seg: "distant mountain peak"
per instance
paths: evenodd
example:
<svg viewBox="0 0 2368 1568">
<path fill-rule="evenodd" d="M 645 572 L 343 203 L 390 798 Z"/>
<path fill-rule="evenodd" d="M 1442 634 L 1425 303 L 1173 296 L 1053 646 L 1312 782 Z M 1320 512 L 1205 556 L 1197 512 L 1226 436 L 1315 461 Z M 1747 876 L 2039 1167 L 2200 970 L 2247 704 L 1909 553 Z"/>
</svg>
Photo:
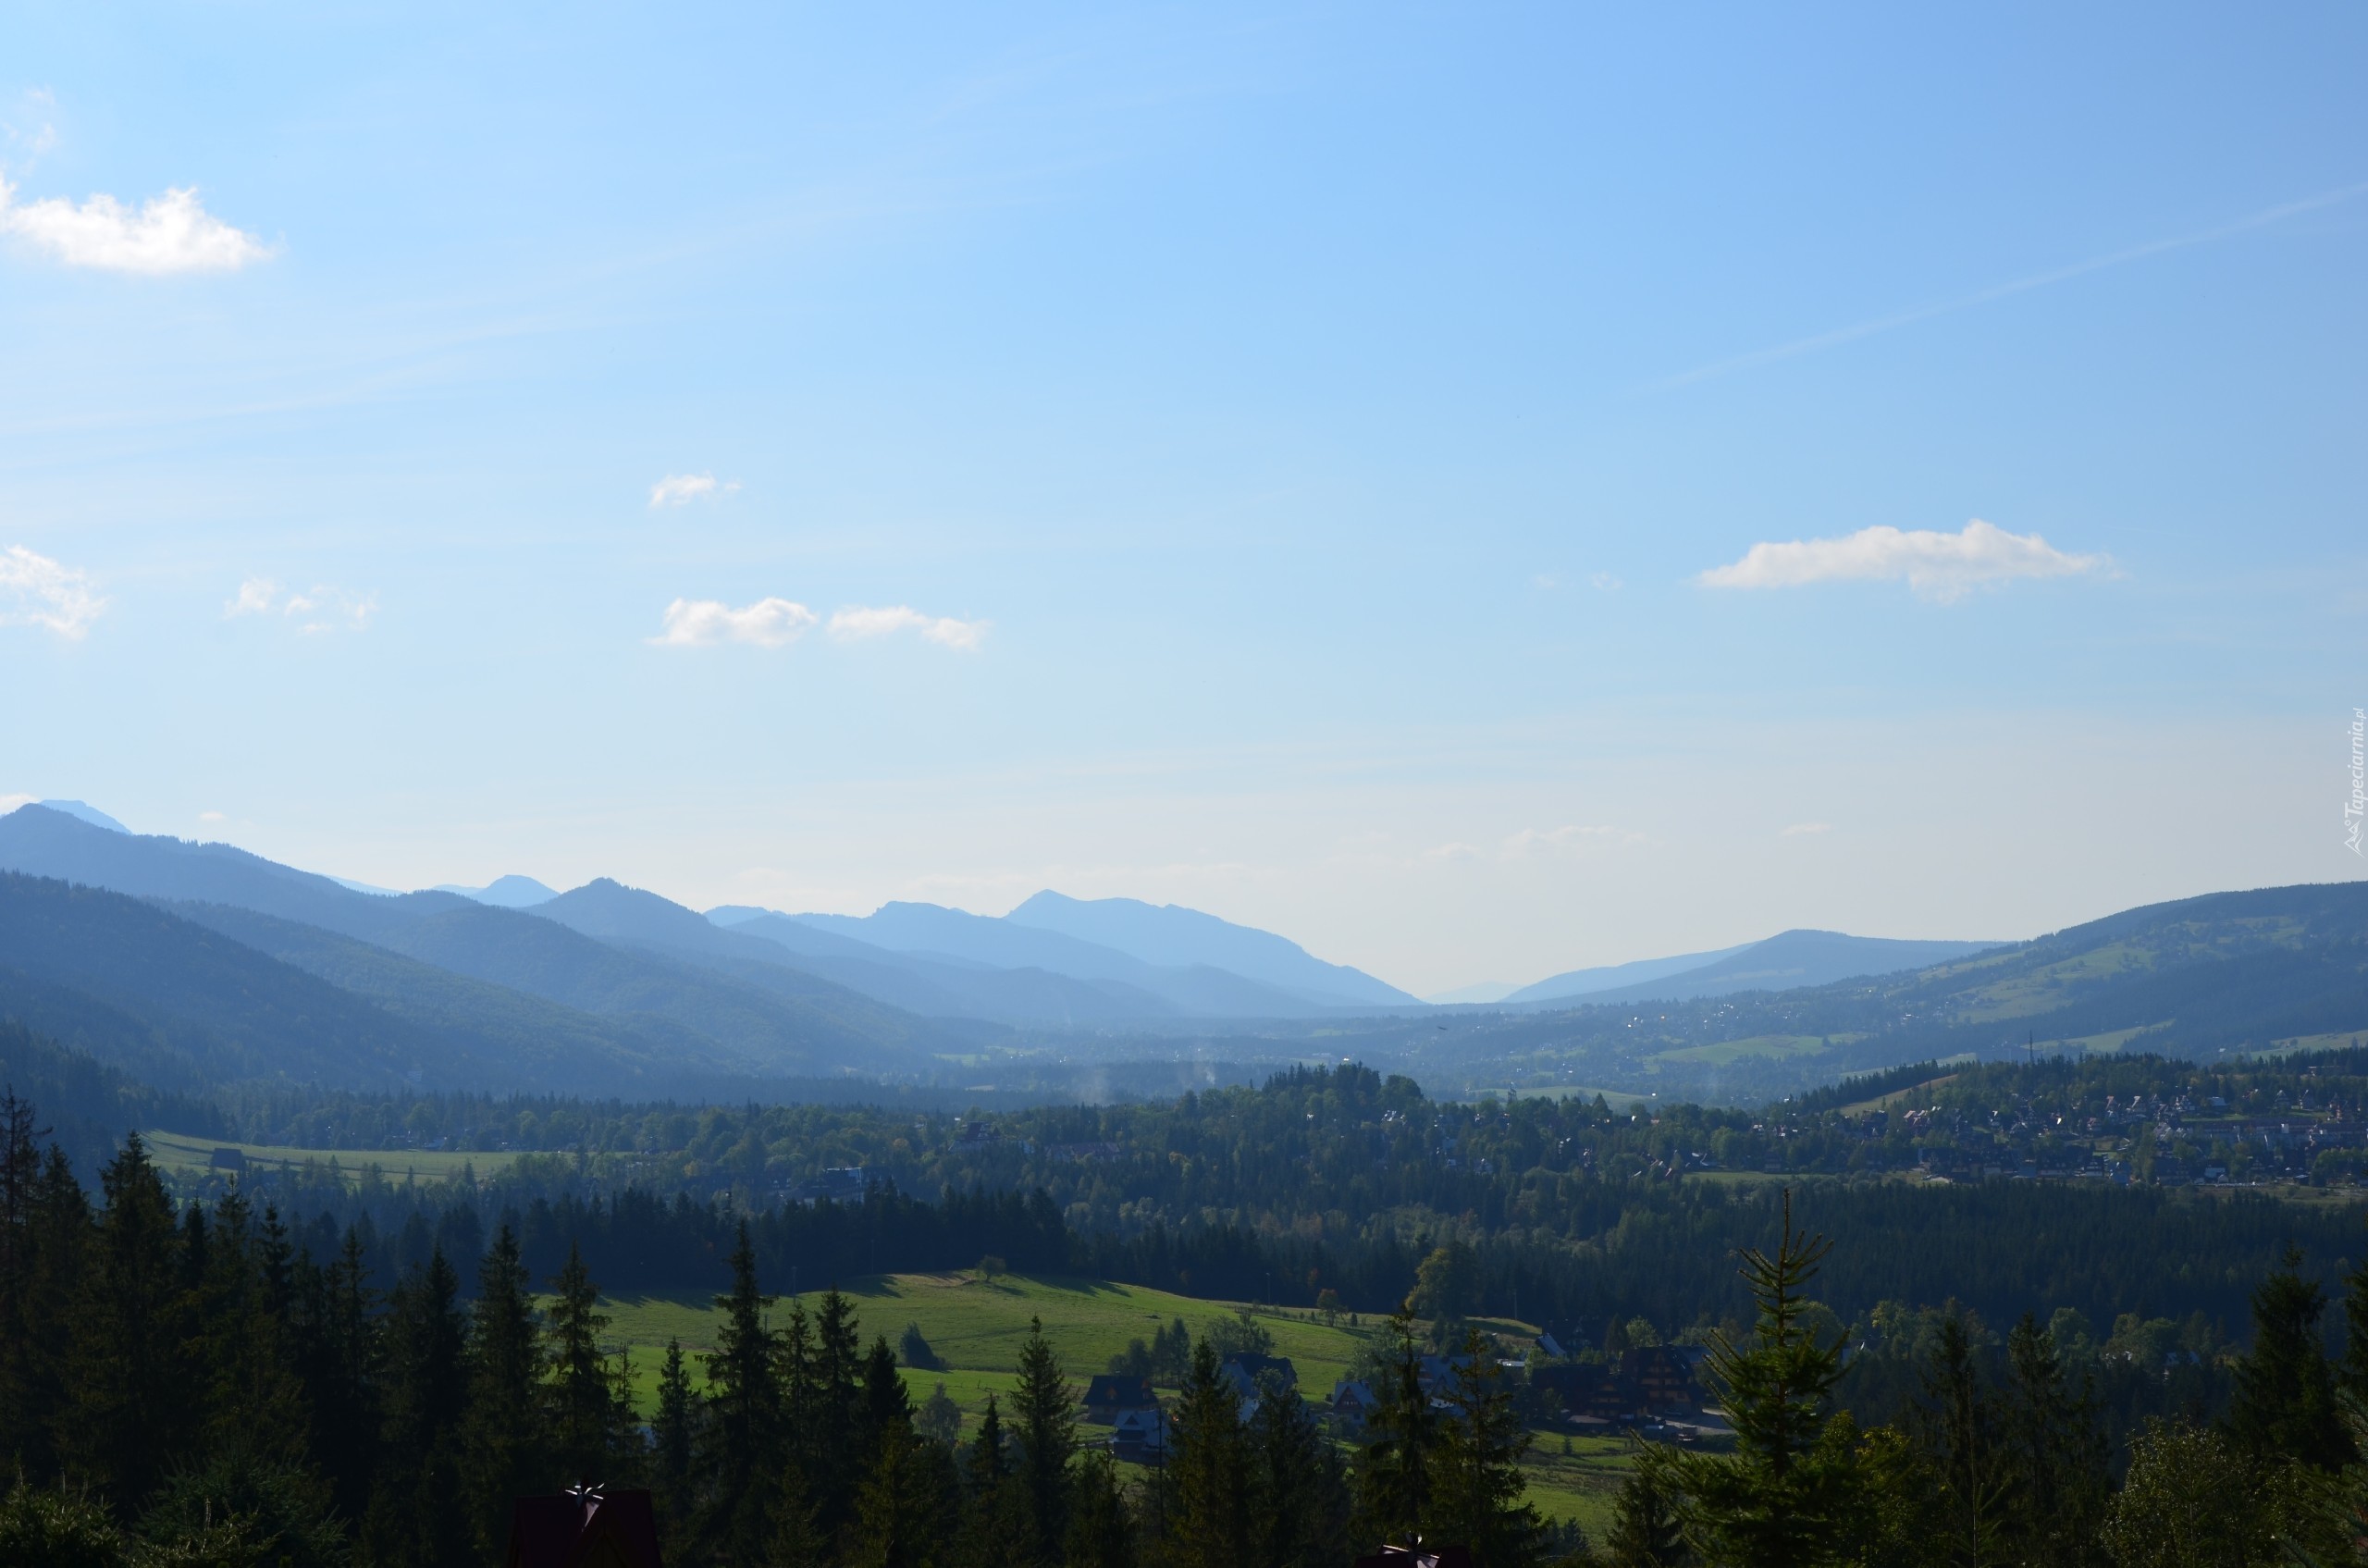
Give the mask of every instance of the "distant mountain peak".
<svg viewBox="0 0 2368 1568">
<path fill-rule="evenodd" d="M 440 883 L 434 891 L 456 894 L 490 906 L 512 908 L 524 908 L 544 903 L 558 895 L 555 890 L 531 877 L 514 873 L 501 876 L 480 887 Z"/>
<path fill-rule="evenodd" d="M 130 835 L 131 831 L 118 821 L 80 800 L 64 799 L 47 799 L 37 802 L 39 806 L 71 816 L 86 823 L 116 833 Z"/>
</svg>

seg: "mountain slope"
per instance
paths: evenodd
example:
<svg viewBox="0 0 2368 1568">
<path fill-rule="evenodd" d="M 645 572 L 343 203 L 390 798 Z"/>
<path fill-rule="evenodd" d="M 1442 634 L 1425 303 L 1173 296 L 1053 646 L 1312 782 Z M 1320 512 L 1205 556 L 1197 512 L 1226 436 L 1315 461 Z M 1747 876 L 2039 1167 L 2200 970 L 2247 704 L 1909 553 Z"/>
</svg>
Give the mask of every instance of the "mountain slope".
<svg viewBox="0 0 2368 1568">
<path fill-rule="evenodd" d="M 810 914 L 790 917 L 802 924 L 903 953 L 968 961 L 1006 969 L 1036 969 L 1104 986 L 1116 985 L 1154 1001 L 1136 1017 L 1259 1018 L 1278 1019 L 1308 1016 L 1327 1006 L 1303 994 L 1206 964 L 1165 968 L 1113 948 L 1055 932 L 924 903 L 892 902 L 867 917 Z"/>
<path fill-rule="evenodd" d="M 278 1077 L 351 1087 L 390 1089 L 431 1073 L 448 1081 L 480 1082 L 463 1051 L 347 992 L 153 905 L 105 891 L 0 871 L 0 1012 L 57 1039 L 91 1038 L 94 1051 L 128 1037 L 139 1058 L 117 1064 L 166 1086 L 196 1087 L 227 1080 Z M 88 1011 L 97 1027 L 87 1029 L 80 1015 Z"/>
<path fill-rule="evenodd" d="M 1054 932 L 1118 951 L 1161 968 L 1213 968 L 1278 988 L 1326 1006 L 1421 1006 L 1418 999 L 1350 967 L 1318 960 L 1287 938 L 1175 905 L 1156 906 L 1132 899 L 1078 900 L 1046 890 L 1032 896 L 1003 918 L 1009 923 Z"/>
<path fill-rule="evenodd" d="M 1178 1009 L 1164 997 L 1111 981 L 1091 982 L 1034 968 L 996 969 L 946 956 L 898 952 L 849 939 L 790 916 L 760 910 L 731 923 L 729 932 L 771 942 L 789 952 L 799 965 L 856 990 L 929 1018 L 971 1017 L 1062 1028 L 1090 1027 L 1174 1017 Z"/>
<path fill-rule="evenodd" d="M 433 1034 L 464 1043 L 484 1072 L 500 1072 L 527 1086 L 577 1089 L 595 1082 L 618 1093 L 665 1093 L 664 1079 L 686 1069 L 719 1075 L 748 1070 L 747 1060 L 685 1025 L 651 1014 L 594 1015 L 498 984 L 461 975 L 334 932 L 220 905 L 171 905 L 168 912 L 206 927 L 349 993 L 368 998 L 397 1018 Z"/>
<path fill-rule="evenodd" d="M 1579 999 L 1601 1004 L 1717 996 L 1749 991 L 1779 991 L 1819 986 L 1859 977 L 1893 973 L 1947 962 L 1996 947 L 1996 943 L 1881 939 L 1796 929 L 1712 958 L 1712 961 L 1659 976 L 1593 990 Z"/>
<path fill-rule="evenodd" d="M 548 909 L 506 910 L 443 891 L 385 896 L 353 892 L 327 878 L 291 870 L 229 846 L 103 832 L 58 812 L 30 806 L 0 820 L 0 865 L 174 904 L 213 904 L 256 912 L 360 941 L 442 969 L 595 1014 L 647 1014 L 702 1035 L 741 1071 L 763 1074 L 896 1070 L 919 1066 L 930 1030 L 921 1020 L 783 964 L 758 965 L 755 975 L 716 975 L 672 957 L 603 943 L 545 917 Z M 697 915 L 678 910 L 693 926 L 705 926 Z"/>
<path fill-rule="evenodd" d="M 1501 999 L 1509 1005 L 1548 1002 L 1620 989 L 1701 969 L 1744 952 L 1757 944 L 1745 944 L 1737 947 L 1570 970 L 1511 991 Z"/>
<path fill-rule="evenodd" d="M 1588 996 L 1565 1008 L 1467 1016 L 1447 1031 L 1411 1022 L 1339 1038 L 1335 1049 L 1395 1055 L 1405 1069 L 1428 1081 L 1532 1087 L 1568 1084 L 1752 1104 L 1851 1074 L 1969 1055 L 1986 1060 L 2067 1051 L 2151 1051 L 2187 1058 L 2274 1049 L 2297 1041 L 2368 1035 L 2368 882 L 2216 894 L 2139 909 L 1921 969 L 1802 987 L 1675 999 L 1608 1000 Z"/>
</svg>

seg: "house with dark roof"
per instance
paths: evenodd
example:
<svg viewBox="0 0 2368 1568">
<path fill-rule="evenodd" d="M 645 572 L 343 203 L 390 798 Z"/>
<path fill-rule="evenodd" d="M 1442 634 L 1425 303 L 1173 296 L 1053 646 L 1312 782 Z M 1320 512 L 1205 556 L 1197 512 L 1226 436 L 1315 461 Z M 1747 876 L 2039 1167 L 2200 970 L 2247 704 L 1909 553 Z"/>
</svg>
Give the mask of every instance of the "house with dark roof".
<svg viewBox="0 0 2368 1568">
<path fill-rule="evenodd" d="M 1219 1369 L 1220 1379 L 1232 1389 L 1246 1418 L 1255 1409 L 1262 1394 L 1261 1383 L 1272 1380 L 1288 1389 L 1297 1389 L 1297 1374 L 1290 1359 L 1239 1351 L 1225 1355 Z"/>
<path fill-rule="evenodd" d="M 1337 1433 L 1353 1438 L 1362 1436 L 1367 1421 L 1380 1401 L 1365 1380 L 1344 1378 L 1337 1381 L 1326 1406 Z"/>
<path fill-rule="evenodd" d="M 1165 1463 L 1170 1437 L 1170 1426 L 1164 1411 L 1155 1403 L 1149 1407 L 1121 1411 L 1116 1417 L 1109 1443 L 1111 1455 L 1123 1462 L 1157 1467 Z"/>
<path fill-rule="evenodd" d="M 1158 1401 L 1147 1377 L 1105 1374 L 1092 1377 L 1082 1401 L 1085 1421 L 1097 1425 L 1114 1425 L 1121 1413 L 1158 1408 Z"/>
</svg>

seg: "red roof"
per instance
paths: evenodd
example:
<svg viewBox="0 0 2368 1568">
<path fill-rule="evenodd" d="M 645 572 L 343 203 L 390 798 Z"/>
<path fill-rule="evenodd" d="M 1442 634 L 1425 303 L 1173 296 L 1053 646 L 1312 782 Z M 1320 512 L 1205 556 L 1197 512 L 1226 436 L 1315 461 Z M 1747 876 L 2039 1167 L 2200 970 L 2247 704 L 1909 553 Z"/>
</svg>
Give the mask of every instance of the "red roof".
<svg viewBox="0 0 2368 1568">
<path fill-rule="evenodd" d="M 661 1568 L 650 1492 L 643 1489 L 607 1490 L 589 1488 L 555 1495 L 520 1498 L 514 1501 L 507 1568 Z"/>
</svg>

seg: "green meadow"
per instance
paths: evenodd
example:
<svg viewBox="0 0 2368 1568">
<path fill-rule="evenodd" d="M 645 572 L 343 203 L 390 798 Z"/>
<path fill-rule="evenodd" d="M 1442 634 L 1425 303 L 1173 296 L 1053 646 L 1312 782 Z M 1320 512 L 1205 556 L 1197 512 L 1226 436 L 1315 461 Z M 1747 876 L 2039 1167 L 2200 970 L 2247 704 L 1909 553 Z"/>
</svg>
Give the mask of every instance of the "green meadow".
<svg viewBox="0 0 2368 1568">
<path fill-rule="evenodd" d="M 1188 1298 L 1141 1287 L 1067 1278 L 981 1275 L 967 1272 L 862 1277 L 840 1287 L 856 1309 L 864 1343 L 884 1335 L 894 1346 L 908 1323 L 916 1325 L 945 1367 L 944 1371 L 903 1370 L 916 1407 L 942 1382 L 963 1412 L 965 1432 L 974 1427 L 989 1393 L 1008 1397 L 1021 1348 L 1038 1319 L 1069 1378 L 1080 1387 L 1137 1337 L 1148 1341 L 1158 1327 L 1182 1317 L 1197 1339 L 1239 1311 L 1237 1304 Z M 606 1338 L 630 1351 L 636 1395 L 645 1411 L 654 1408 L 658 1373 L 669 1340 L 679 1340 L 701 1381 L 699 1353 L 713 1350 L 722 1316 L 709 1297 L 605 1297 L 600 1307 L 611 1319 Z M 1552 1519 L 1577 1519 L 1598 1537 L 1630 1451 L 1621 1439 L 1576 1438 L 1566 1456 L 1560 1437 L 1541 1434 L 1526 1465 L 1530 1500 Z M 1265 1309 L 1252 1315 L 1297 1369 L 1302 1395 L 1320 1401 L 1381 1330 L 1372 1320 L 1328 1326 L 1309 1316 Z M 791 1298 L 783 1297 L 771 1311 L 776 1327 L 786 1318 Z M 819 1307 L 820 1291 L 800 1296 L 809 1313 Z"/>
<path fill-rule="evenodd" d="M 250 1166 L 294 1171 L 312 1164 L 325 1170 L 334 1160 L 346 1180 L 359 1183 L 366 1170 L 376 1168 L 385 1180 L 399 1185 L 408 1181 L 440 1182 L 469 1169 L 483 1178 L 503 1168 L 519 1156 L 512 1153 L 397 1150 L 327 1150 L 250 1144 L 153 1130 L 141 1135 L 155 1163 L 170 1180 L 184 1181 L 217 1174 L 211 1163 L 216 1149 L 240 1149 Z"/>
</svg>

